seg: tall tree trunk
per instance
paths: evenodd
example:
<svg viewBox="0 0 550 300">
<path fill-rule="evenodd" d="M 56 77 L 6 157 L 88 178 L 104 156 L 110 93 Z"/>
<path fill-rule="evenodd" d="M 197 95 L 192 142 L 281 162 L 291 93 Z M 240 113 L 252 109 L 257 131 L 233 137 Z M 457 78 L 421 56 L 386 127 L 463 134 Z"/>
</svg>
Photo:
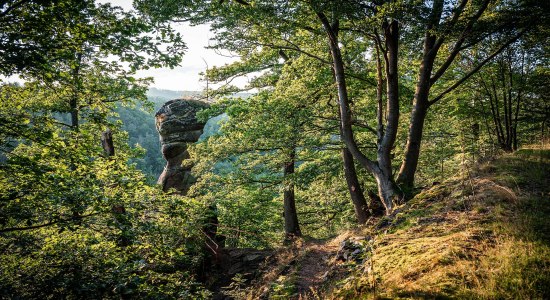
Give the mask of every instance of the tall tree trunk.
<svg viewBox="0 0 550 300">
<path fill-rule="evenodd" d="M 345 146 L 342 150 L 342 156 L 343 160 L 344 172 L 349 191 L 354 208 L 358 223 L 363 225 L 367 221 L 370 215 L 368 208 L 368 205 L 358 179 L 354 163 L 353 157 L 349 150 Z"/>
<path fill-rule="evenodd" d="M 421 97 L 415 97 L 413 109 L 411 117 L 407 141 L 405 149 L 405 155 L 401 165 L 399 173 L 397 178 L 397 182 L 402 189 L 408 194 L 409 198 L 414 187 L 415 175 L 418 167 L 418 163 L 420 155 L 421 144 L 423 133 L 423 128 L 426 116 L 429 106 L 427 102 L 427 95 L 425 99 Z"/>
<path fill-rule="evenodd" d="M 287 179 L 294 174 L 295 160 L 295 149 L 292 149 L 287 162 L 284 167 L 284 172 L 285 184 L 283 196 L 284 198 L 283 207 L 284 205 L 284 213 L 285 231 L 286 239 L 292 239 L 296 237 L 300 237 L 302 234 L 299 225 L 296 208 L 295 201 L 294 185 L 292 181 Z"/>
<path fill-rule="evenodd" d="M 386 79 L 387 117 L 385 129 L 382 135 L 382 140 L 379 142 L 377 152 L 377 163 L 379 170 L 372 172 L 377 182 L 379 196 L 386 208 L 387 213 L 391 213 L 394 206 L 402 201 L 403 195 L 401 190 L 395 183 L 392 170 L 392 150 L 394 146 L 397 135 L 399 120 L 399 76 L 398 71 L 399 25 L 397 21 L 393 20 L 392 22 L 383 24 L 386 45 L 385 66 Z"/>
<path fill-rule="evenodd" d="M 379 195 L 386 209 L 386 214 L 392 213 L 395 204 L 399 202 L 401 198 L 400 190 L 393 184 L 386 184 L 393 181 L 391 170 L 391 151 L 396 136 L 399 113 L 397 86 L 397 59 L 398 24 L 395 20 L 389 24 L 385 23 L 385 33 L 389 42 L 386 46 L 392 48 L 389 56 L 392 60 L 393 65 L 387 64 L 391 74 L 388 74 L 388 119 L 385 133 L 379 147 L 377 154 L 378 160 L 374 161 L 368 158 L 359 148 L 354 138 L 352 126 L 352 113 L 348 96 L 344 65 L 338 42 L 338 28 L 339 24 L 337 19 L 331 24 L 327 18 L 323 13 L 318 12 L 317 15 L 324 28 L 328 38 L 328 43 L 332 58 L 332 65 L 334 72 L 338 95 L 339 102 L 341 136 L 343 141 L 350 152 L 357 161 L 377 178 Z M 395 76 L 394 80 L 390 80 L 391 75 Z M 389 90 L 391 86 L 392 91 Z"/>
<path fill-rule="evenodd" d="M 411 196 L 420 155 L 421 144 L 423 133 L 423 128 L 429 105 L 429 96 L 432 85 L 432 73 L 436 56 L 441 44 L 431 30 L 438 27 L 444 4 L 442 0 L 435 0 L 433 4 L 429 22 L 427 26 L 424 39 L 423 56 L 419 71 L 418 79 L 415 92 L 406 146 L 405 147 L 405 154 L 397 178 L 397 182 L 406 194 L 407 198 Z"/>
<path fill-rule="evenodd" d="M 365 224 L 370 216 L 368 205 L 362 189 L 358 179 L 353 156 L 347 147 L 342 148 L 342 156 L 344 171 L 344 173 L 350 196 L 354 209 L 358 224 Z M 343 128 L 340 125 L 340 136 L 342 137 Z M 333 69 L 333 78 L 335 81 L 336 77 Z M 381 134 L 379 134 L 379 139 L 381 139 Z M 377 199 L 380 201 L 380 198 Z"/>
</svg>

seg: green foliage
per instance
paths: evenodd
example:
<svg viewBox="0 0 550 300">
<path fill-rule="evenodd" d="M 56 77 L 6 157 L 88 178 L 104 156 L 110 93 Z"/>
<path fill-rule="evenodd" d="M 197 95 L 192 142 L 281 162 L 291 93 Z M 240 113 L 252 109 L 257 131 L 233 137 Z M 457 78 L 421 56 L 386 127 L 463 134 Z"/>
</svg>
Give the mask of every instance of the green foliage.
<svg viewBox="0 0 550 300">
<path fill-rule="evenodd" d="M 418 78 L 427 60 L 421 62 L 421 37 L 434 46 L 433 72 L 427 73 L 426 106 L 439 102 L 421 123 L 422 153 L 417 183 L 424 185 L 447 178 L 458 170 L 469 176 L 470 166 L 496 151 L 487 106 L 492 95 L 518 99 L 518 131 L 527 142 L 545 135 L 548 117 L 546 45 L 525 29 L 548 30 L 544 25 L 534 25 L 524 16 L 532 2 L 465 2 L 464 13 L 453 17 L 461 9 L 445 2 L 395 2 L 367 3 L 352 1 L 135 1 L 138 11 L 129 12 L 90 0 L 8 1 L 0 7 L 0 76 L 20 75 L 26 82 L 22 85 L 0 83 L 0 289 L 2 298 L 206 298 L 210 296 L 198 282 L 203 256 L 203 225 L 213 212 L 219 219 L 218 234 L 226 237 L 226 246 L 265 248 L 280 244 L 283 236 L 282 198 L 292 189 L 303 234 L 324 239 L 349 226 L 353 214 L 343 174 L 341 129 L 351 127 L 352 139 L 374 171 L 388 155 L 386 177 L 392 180 L 402 157 L 410 124 L 399 121 L 396 142 L 381 150 L 384 119 L 388 108 L 384 108 L 387 70 L 378 79 L 376 53 L 381 52 L 382 69 L 390 64 L 379 30 L 386 22 L 399 19 L 399 107 L 402 120 L 410 118 L 417 108 Z M 255 96 L 221 100 L 198 116 L 203 122 L 215 116 L 200 142 L 189 149 L 197 181 L 187 197 L 165 194 L 150 184 L 163 167 L 151 109 L 165 97 L 180 97 L 168 91 L 154 90 L 153 103 L 145 103 L 148 80 L 135 78 L 137 70 L 178 64 L 185 46 L 167 21 L 182 18 L 195 24 L 210 23 L 215 33 L 213 48 L 232 51 L 241 57 L 240 61 L 207 70 L 205 76 L 217 84 L 247 74 L 255 74 L 246 89 L 259 89 Z M 341 124 L 342 90 L 338 90 L 326 33 L 337 30 L 337 53 L 341 58 L 352 119 Z M 398 213 L 381 220 L 379 226 L 392 219 L 390 234 L 398 234 L 434 219 L 425 219 L 426 208 L 416 207 L 407 213 Z M 522 285 L 517 282 L 532 275 L 528 269 L 544 262 L 543 251 L 532 260 L 511 260 L 509 266 L 523 270 L 519 277 L 510 276 L 494 286 L 502 295 Z M 485 93 L 478 81 L 470 81 L 463 91 L 454 87 L 487 58 L 498 60 L 479 73 L 481 79 L 504 82 L 497 92 Z M 274 295 L 281 298 L 294 297 L 295 287 L 285 277 L 271 287 Z M 523 57 L 509 50 L 499 56 L 491 55 L 514 36 L 525 44 Z M 107 154 L 100 142 L 105 131 L 113 132 L 115 154 Z M 525 184 L 547 174 L 540 170 L 520 180 L 509 174 L 500 179 Z M 384 260 L 405 262 L 411 259 L 388 247 Z M 451 264 L 455 256 L 432 252 L 433 264 Z M 376 182 L 363 170 L 358 171 L 363 188 L 376 188 Z M 434 190 L 416 199 L 423 204 L 448 192 Z M 208 96 L 237 92 L 239 88 L 226 84 Z M 451 203 L 450 209 L 463 209 L 464 199 Z M 541 216 L 533 216 L 529 221 L 544 228 Z M 533 276 L 537 288 L 547 279 Z M 434 211 L 443 209 L 443 205 L 429 204 Z M 438 21 L 435 3 L 442 5 Z M 386 272 L 394 272 L 393 265 L 385 264 Z M 487 213 L 487 209 L 477 208 L 474 213 Z M 321 15 L 331 19 L 321 25 Z"/>
<path fill-rule="evenodd" d="M 217 204 L 222 234 L 226 236 L 229 246 L 269 245 L 279 241 L 282 233 L 281 220 L 283 189 L 289 185 L 294 185 L 299 218 L 305 234 L 317 237 L 326 237 L 332 235 L 348 221 L 352 212 L 346 197 L 346 187 L 343 179 L 339 145 L 328 132 L 334 131 L 330 118 L 325 119 L 319 116 L 330 113 L 325 106 L 312 104 L 318 99 L 316 93 L 310 95 L 307 91 L 308 79 L 316 75 L 314 71 L 303 74 L 301 79 L 281 78 L 274 92 L 263 92 L 247 99 L 230 99 L 222 101 L 200 113 L 203 120 L 225 111 L 227 118 L 221 119 L 219 133 L 205 139 L 190 150 L 195 164 L 194 170 L 200 179 L 194 189 L 205 201 Z M 283 168 L 294 150 L 296 166 L 294 174 L 284 177 Z M 300 64 L 297 60 L 293 66 Z M 318 129 L 327 128 L 325 132 Z"/>
<path fill-rule="evenodd" d="M 0 238 L 3 249 L 0 259 L 4 268 L 0 271 L 2 298 L 47 298 L 70 297 L 90 299 L 104 298 L 135 297 L 152 299 L 167 298 L 175 298 L 206 297 L 194 276 L 200 266 L 200 242 L 194 217 L 202 215 L 204 208 L 192 200 L 179 197 L 162 197 L 160 191 L 149 189 L 136 196 L 127 206 L 125 216 L 132 221 L 121 226 L 119 216 L 111 212 L 96 215 L 83 219 L 77 226 L 67 227 L 51 226 L 33 231 L 14 232 L 3 234 Z M 120 235 L 129 236 L 131 243 L 125 247 L 120 245 Z"/>
<path fill-rule="evenodd" d="M 119 7 L 113 7 L 109 4 L 98 4 L 90 0 L 73 0 L 17 1 L 11 0 L 3 3 L 0 24 L 3 29 L 0 50 L 1 74 L 10 75 L 19 72 L 49 80 L 56 76 L 59 70 L 54 63 L 60 59 L 74 59 L 76 51 L 93 51 L 106 57 L 110 54 L 115 55 L 123 62 L 127 63 L 132 70 L 163 66 L 175 66 L 181 59 L 180 52 L 184 46 L 179 35 L 173 31 L 166 22 L 158 22 L 131 12 L 125 12 Z M 115 67 L 120 65 L 106 60 L 97 63 L 104 67 L 109 66 Z M 158 46 L 168 42 L 173 44 L 163 50 Z M 71 64 L 66 67 L 74 68 L 77 64 Z"/>
<path fill-rule="evenodd" d="M 55 99 L 48 90 L 37 90 L 34 86 L 17 87 L 4 85 L 2 89 L 3 100 L 2 115 L 11 118 L 6 120 L 19 125 L 3 131 L 13 142 L 0 169 L 0 196 L 2 200 L 0 226 L 2 273 L 2 297 L 53 298 L 70 295 L 77 298 L 110 298 L 122 295 L 149 298 L 177 298 L 203 295 L 194 275 L 199 270 L 201 240 L 198 225 L 200 216 L 204 215 L 205 207 L 194 200 L 175 196 L 164 196 L 160 190 L 148 186 L 144 176 L 128 161 L 137 153 L 126 144 L 127 134 L 113 127 L 116 155 L 105 157 L 98 138 L 105 127 L 94 118 L 80 125 L 78 132 L 62 127 L 46 104 Z"/>
<path fill-rule="evenodd" d="M 150 80 L 133 78 L 137 69 L 164 66 L 173 66 L 179 62 L 183 45 L 180 38 L 166 23 L 156 22 L 108 5 L 99 5 L 92 1 L 68 1 L 11 1 L 1 6 L 2 44 L 7 40 L 16 48 L 0 48 L 1 75 L 10 75 L 16 72 L 27 81 L 22 85 L 0 83 L 0 148 L 2 152 L 0 163 L 0 292 L 0 298 L 15 299 L 53 299 L 144 298 L 148 299 L 207 298 L 208 294 L 197 281 L 202 259 L 202 236 L 199 226 L 207 208 L 195 199 L 163 194 L 158 187 L 150 186 L 145 177 L 132 162 L 143 150 L 128 146 L 128 133 L 121 129 L 121 122 L 114 110 L 118 107 L 148 107 L 142 103 Z M 115 154 L 108 154 L 101 146 L 101 136 L 108 129 L 113 133 Z"/>
</svg>

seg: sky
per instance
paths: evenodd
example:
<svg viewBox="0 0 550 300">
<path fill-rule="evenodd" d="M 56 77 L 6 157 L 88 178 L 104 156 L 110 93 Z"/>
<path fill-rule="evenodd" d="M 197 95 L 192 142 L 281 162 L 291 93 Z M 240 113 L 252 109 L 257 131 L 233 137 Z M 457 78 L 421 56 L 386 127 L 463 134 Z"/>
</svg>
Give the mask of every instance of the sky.
<svg viewBox="0 0 550 300">
<path fill-rule="evenodd" d="M 142 71 L 138 73 L 138 77 L 153 77 L 155 81 L 151 86 L 159 89 L 195 91 L 203 90 L 206 86 L 206 82 L 200 80 L 199 73 L 206 70 L 205 60 L 210 67 L 215 66 L 221 66 L 239 59 L 235 57 L 229 57 L 229 52 L 222 56 L 211 49 L 205 49 L 213 35 L 209 25 L 191 26 L 185 23 L 174 23 L 173 26 L 182 36 L 188 48 L 179 67 L 173 69 L 165 68 Z M 109 2 L 116 6 L 120 6 L 126 10 L 132 9 L 132 0 L 98 0 L 98 2 Z M 243 87 L 247 82 L 247 78 L 241 78 L 231 83 Z"/>
<path fill-rule="evenodd" d="M 210 30 L 210 26 L 208 24 L 196 26 L 191 26 L 186 23 L 173 23 L 174 29 L 181 34 L 186 44 L 187 49 L 179 66 L 173 69 L 168 68 L 152 69 L 137 72 L 137 77 L 153 77 L 154 81 L 150 86 L 155 88 L 168 90 L 181 91 L 202 91 L 206 86 L 206 82 L 201 80 L 199 73 L 205 72 L 207 66 L 221 66 L 238 60 L 238 57 L 231 57 L 230 53 L 226 52 L 221 54 L 211 49 L 206 49 L 214 35 Z M 114 6 L 119 6 L 126 10 L 132 10 L 132 0 L 95 0 L 100 3 L 110 3 Z M 248 77 L 243 77 L 232 80 L 231 84 L 241 87 L 244 87 L 248 81 Z M 7 78 L 9 82 L 24 82 L 19 76 L 15 75 Z M 210 88 L 214 88 L 222 84 L 214 85 L 210 84 Z M 5 79 L 1 75 L 0 80 Z"/>
</svg>

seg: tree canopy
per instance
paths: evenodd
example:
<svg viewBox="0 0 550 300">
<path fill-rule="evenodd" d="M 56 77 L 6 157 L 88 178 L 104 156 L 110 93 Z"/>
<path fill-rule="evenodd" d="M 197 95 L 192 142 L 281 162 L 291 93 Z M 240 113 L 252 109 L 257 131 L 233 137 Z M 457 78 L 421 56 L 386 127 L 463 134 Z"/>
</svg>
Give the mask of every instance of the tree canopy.
<svg viewBox="0 0 550 300">
<path fill-rule="evenodd" d="M 231 253 L 292 245 L 290 251 L 309 239 L 326 239 L 352 227 L 373 226 L 374 231 L 403 223 L 401 209 L 415 205 L 418 215 L 428 200 L 409 202 L 418 193 L 458 173 L 469 180 L 471 168 L 503 152 L 513 152 L 530 143 L 546 142 L 550 115 L 548 58 L 549 8 L 547 2 L 527 0 L 340 1 L 190 0 L 134 0 L 134 11 L 91 0 L 11 0 L 0 3 L 0 273 L 0 298 L 208 298 L 218 281 L 212 273 L 223 267 Z M 187 47 L 171 23 L 209 24 L 214 35 L 211 48 L 228 51 L 240 57 L 238 61 L 208 68 L 203 77 L 221 87 L 203 91 L 210 105 L 190 119 L 201 119 L 192 134 L 198 138 L 204 122 L 217 128 L 193 144 L 163 149 L 190 151 L 179 154 L 187 170 L 192 169 L 194 184 L 189 191 L 165 190 L 154 184 L 149 175 L 162 169 L 161 154 L 144 156 L 144 149 L 159 148 L 153 116 L 142 113 L 160 107 L 162 100 L 151 104 L 145 97 L 152 78 L 137 78 L 138 70 L 179 66 Z M 233 79 L 249 74 L 253 78 L 244 88 L 231 85 Z M 9 83 L 9 76 L 18 76 L 22 83 Z M 249 97 L 236 97 L 235 92 L 250 92 Z M 209 248 L 213 241 L 220 243 L 220 250 Z M 414 222 L 421 224 L 426 219 L 418 216 Z"/>
</svg>

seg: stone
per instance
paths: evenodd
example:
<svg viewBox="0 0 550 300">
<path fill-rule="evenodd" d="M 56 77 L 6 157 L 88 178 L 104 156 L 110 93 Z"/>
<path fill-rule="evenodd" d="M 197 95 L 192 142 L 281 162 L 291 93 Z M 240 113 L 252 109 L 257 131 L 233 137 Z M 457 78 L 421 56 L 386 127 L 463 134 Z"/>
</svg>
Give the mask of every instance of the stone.
<svg viewBox="0 0 550 300">
<path fill-rule="evenodd" d="M 196 114 L 201 110 L 209 107 L 208 103 L 192 99 L 175 99 L 167 102 L 159 109 L 155 115 L 156 121 L 156 127 L 160 137 L 162 155 L 167 162 L 165 167 L 157 182 L 161 185 L 164 191 L 171 189 L 175 189 L 182 194 L 186 194 L 193 183 L 195 179 L 191 173 L 191 166 L 182 166 L 182 162 L 190 157 L 187 149 L 189 144 L 197 142 L 202 133 L 205 123 L 198 121 Z"/>
<path fill-rule="evenodd" d="M 344 261 L 353 261 L 357 263 L 361 263 L 371 255 L 373 249 L 369 245 L 372 241 L 372 237 L 368 236 L 354 236 L 356 237 L 351 237 L 341 242 L 339 250 L 336 256 L 337 260 Z"/>
</svg>

